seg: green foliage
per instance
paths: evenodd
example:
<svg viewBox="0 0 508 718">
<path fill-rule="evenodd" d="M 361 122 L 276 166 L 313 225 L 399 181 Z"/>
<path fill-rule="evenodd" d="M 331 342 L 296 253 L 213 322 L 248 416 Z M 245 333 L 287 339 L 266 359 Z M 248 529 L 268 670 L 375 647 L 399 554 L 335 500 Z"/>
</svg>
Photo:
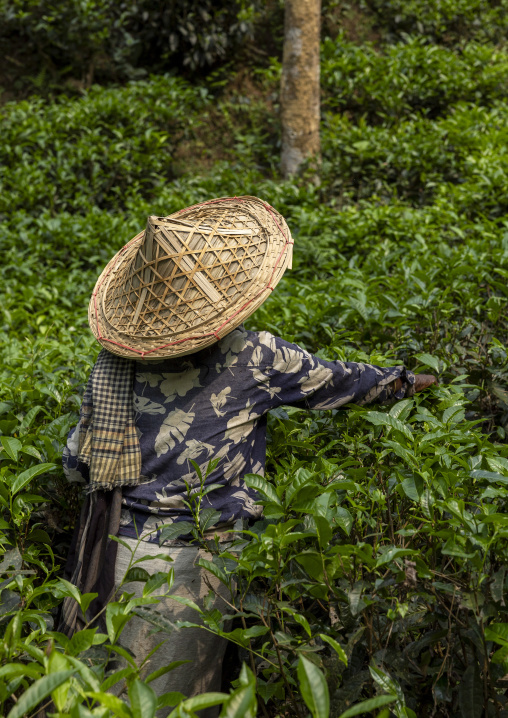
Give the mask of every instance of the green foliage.
<svg viewBox="0 0 508 718">
<path fill-rule="evenodd" d="M 322 65 L 323 86 L 327 106 L 347 111 L 352 114 L 366 116 L 370 121 L 398 122 L 405 115 L 410 115 L 416 111 L 433 117 L 445 111 L 451 104 L 460 100 L 488 106 L 493 100 L 505 98 L 507 65 L 506 55 L 494 47 L 471 42 L 465 45 L 459 53 L 447 48 L 428 44 L 419 36 L 408 37 L 405 41 L 389 46 L 383 54 L 371 44 L 356 45 L 340 35 L 336 39 L 327 38 L 323 44 Z"/>
<path fill-rule="evenodd" d="M 0 31 L 0 44 L 9 47 L 20 45 L 34 53 L 39 62 L 55 76 L 80 78 L 85 87 L 89 87 L 95 78 L 102 80 L 133 78 L 146 75 L 146 68 L 165 71 L 176 64 L 193 70 L 224 60 L 239 43 L 252 35 L 254 22 L 260 11 L 260 3 L 237 0 L 232 3 L 215 3 L 208 0 L 162 3 L 151 0 L 140 0 L 136 3 L 108 0 L 0 0 L 0 11 L 3 21 Z"/>
<path fill-rule="evenodd" d="M 507 0 L 361 0 L 361 5 L 373 13 L 379 29 L 389 41 L 393 41 L 409 33 L 418 33 L 431 42 L 447 44 L 460 44 L 470 39 L 495 43 L 504 41 L 506 37 L 505 31 L 508 12 Z"/>
<path fill-rule="evenodd" d="M 175 716 L 191 716 L 206 706 L 221 705 L 221 716 L 381 716 L 385 717 L 505 715 L 508 632 L 507 590 L 508 408 L 507 304 L 508 244 L 506 52 L 485 42 L 504 10 L 504 4 L 469 3 L 484 25 L 470 21 L 465 5 L 459 26 L 450 3 L 373 3 L 387 33 L 397 36 L 397 44 L 357 47 L 343 37 L 323 42 L 323 160 L 320 187 L 304 177 L 283 183 L 277 178 L 278 132 L 275 117 L 278 62 L 256 69 L 257 96 L 200 88 L 175 77 L 156 76 L 117 88 L 94 88 L 78 99 L 11 103 L 2 108 L 0 276 L 0 713 L 19 716 L 52 699 L 56 716 L 147 716 L 163 705 Z M 159 630 L 173 630 L 154 612 L 154 590 L 171 591 L 172 571 L 151 576 L 133 559 L 126 578 L 145 583 L 141 600 L 119 592 L 105 614 L 105 633 L 90 625 L 69 640 L 54 631 L 54 617 L 63 598 L 71 595 L 85 612 L 94 594 L 81 595 L 59 576 L 79 504 L 80 486 L 65 483 L 58 461 L 68 430 L 76 421 L 83 386 L 97 351 L 86 326 L 87 302 L 96 277 L 112 253 L 141 229 L 148 214 L 166 214 L 213 196 L 256 193 L 286 215 L 296 241 L 295 266 L 250 321 L 251 328 L 272 330 L 329 359 L 405 365 L 414 370 L 440 374 L 441 386 L 397 404 L 318 413 L 295 408 L 275 411 L 269 420 L 267 474 L 245 477 L 264 505 L 264 517 L 224 550 L 205 533 L 216 518 L 201 507 L 203 488 L 188 495 L 195 522 L 186 531 L 212 554 L 200 564 L 236 592 L 227 617 L 195 606 L 204 627 L 237 645 L 244 664 L 229 693 L 187 698 L 177 693 L 155 700 L 149 675 L 128 656 L 121 677 L 106 667 L 108 656 L 121 652 L 118 641 L 132 614 L 143 615 Z M 128 681 L 128 703 L 107 692 L 118 678 Z M 410 25 L 417 13 L 423 26 L 423 40 Z M 161 540 L 175 538 L 169 525 Z"/>
<path fill-rule="evenodd" d="M 176 706 L 170 715 L 194 718 L 197 710 L 224 703 L 231 704 L 242 691 L 232 691 L 230 695 L 219 693 L 209 693 L 188 699 L 180 693 L 169 693 L 157 696 L 149 683 L 159 676 L 178 667 L 183 662 L 177 661 L 148 676 L 145 664 L 138 666 L 119 643 L 120 634 L 136 612 L 159 601 L 152 593 L 166 583 L 166 591 L 157 595 L 168 595 L 174 572 L 151 577 L 137 565 L 143 561 L 133 555 L 123 581 L 107 608 L 105 620 L 107 633 L 101 633 L 89 624 L 70 639 L 52 629 L 52 610 L 63 597 L 70 596 L 78 602 L 84 614 L 95 594 L 80 595 L 76 588 L 65 580 L 46 577 L 35 587 L 32 570 L 20 569 L 21 556 L 16 548 L 5 554 L 1 571 L 9 573 L 9 564 L 16 572 L 1 583 L 1 602 L 2 641 L 0 645 L 0 709 L 7 718 L 19 718 L 52 704 L 54 717 L 102 715 L 123 718 L 154 718 L 157 709 Z M 136 580 L 146 583 L 142 598 L 133 599 L 132 595 L 121 591 L 123 583 Z M 120 681 L 126 681 L 128 701 L 111 694 L 108 690 Z M 109 661 L 115 654 L 125 658 L 126 667 L 119 672 Z M 28 554 L 23 556 L 23 565 L 44 566 Z M 244 672 L 247 681 L 252 686 L 253 678 Z M 253 692 L 250 700 L 256 705 Z M 18 692 L 20 698 L 12 702 Z"/>
<path fill-rule="evenodd" d="M 1 201 L 0 214 L 19 209 L 39 214 L 41 208 L 50 209 L 52 214 L 66 210 L 81 213 L 98 208 L 120 208 L 139 194 L 148 195 L 154 187 L 172 176 L 172 155 L 178 142 L 186 138 L 192 130 L 191 116 L 196 116 L 207 95 L 206 89 L 195 90 L 178 78 L 163 76 L 130 84 L 121 89 L 92 88 L 85 101 L 63 99 L 52 105 L 36 100 L 8 105 L 2 112 L 3 141 L 0 157 L 2 168 L 0 176 Z"/>
</svg>

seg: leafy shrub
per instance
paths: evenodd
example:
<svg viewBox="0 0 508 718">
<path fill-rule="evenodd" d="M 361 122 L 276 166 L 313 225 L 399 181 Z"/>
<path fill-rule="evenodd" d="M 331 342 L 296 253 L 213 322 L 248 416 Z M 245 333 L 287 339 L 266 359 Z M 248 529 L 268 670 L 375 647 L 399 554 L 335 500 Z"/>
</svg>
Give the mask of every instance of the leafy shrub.
<svg viewBox="0 0 508 718">
<path fill-rule="evenodd" d="M 322 48 L 322 72 L 326 106 L 348 112 L 354 116 L 364 116 L 370 121 L 396 123 L 404 116 L 418 111 L 433 117 L 441 114 L 458 101 L 473 102 L 486 106 L 496 99 L 504 99 L 508 67 L 506 55 L 495 48 L 470 42 L 459 52 L 427 43 L 419 36 L 407 38 L 403 42 L 390 46 L 382 54 L 372 45 L 366 44 L 359 46 L 345 40 L 342 35 L 335 39 L 325 39 Z"/>
<path fill-rule="evenodd" d="M 361 5 L 374 14 L 379 28 L 385 33 L 389 41 L 397 40 L 405 34 L 417 32 L 432 43 L 460 44 L 473 38 L 481 42 L 499 43 L 505 40 L 505 31 L 508 8 L 505 0 L 362 0 Z"/>
<path fill-rule="evenodd" d="M 437 121 L 418 118 L 400 122 L 396 127 L 372 126 L 363 121 L 354 123 L 338 115 L 326 114 L 323 136 L 323 169 L 328 191 L 346 193 L 353 198 L 366 199 L 374 194 L 381 197 L 394 196 L 408 200 L 417 205 L 428 203 L 438 189 L 447 193 L 455 191 L 451 186 L 457 185 L 463 189 L 458 192 L 470 196 L 469 183 L 484 185 L 483 197 L 478 191 L 469 212 L 489 214 L 489 207 L 497 207 L 496 216 L 502 216 L 506 210 L 504 191 L 506 175 L 506 105 L 500 102 L 491 110 L 461 104 L 451 108 L 448 116 Z"/>
<path fill-rule="evenodd" d="M 121 89 L 93 88 L 83 100 L 63 99 L 51 106 L 40 100 L 9 104 L 2 111 L 4 134 L 0 157 L 1 164 L 0 185 L 3 198 L 0 205 L 0 214 L 20 208 L 39 212 L 41 207 L 49 207 L 54 211 L 70 209 L 80 212 L 93 206 L 102 207 L 120 206 L 129 196 L 147 192 L 157 184 L 171 177 L 172 153 L 179 139 L 186 136 L 192 128 L 192 116 L 202 104 L 207 91 L 193 89 L 182 80 L 172 77 L 161 77 L 130 84 Z"/>
<path fill-rule="evenodd" d="M 146 74 L 146 68 L 164 71 L 176 65 L 197 69 L 224 59 L 240 41 L 252 34 L 252 26 L 259 10 L 258 3 L 235 2 L 218 4 L 205 0 L 174 3 L 159 3 L 152 0 L 141 0 L 135 3 L 106 0 L 43 0 L 2 0 L 0 6 L 3 22 L 0 32 L 0 45 L 28 48 L 53 74 L 81 78 L 85 87 L 89 87 L 96 78 L 104 80 L 131 78 Z"/>
</svg>

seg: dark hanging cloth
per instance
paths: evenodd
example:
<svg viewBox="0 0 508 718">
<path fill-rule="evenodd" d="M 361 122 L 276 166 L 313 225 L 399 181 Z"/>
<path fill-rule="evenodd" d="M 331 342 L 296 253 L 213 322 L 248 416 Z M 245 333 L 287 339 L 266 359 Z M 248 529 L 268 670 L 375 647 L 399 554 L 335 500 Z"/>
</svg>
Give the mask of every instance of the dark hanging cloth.
<svg viewBox="0 0 508 718">
<path fill-rule="evenodd" d="M 80 589 L 82 593 L 98 593 L 97 597 L 90 603 L 86 616 L 83 615 L 77 602 L 71 597 L 66 597 L 63 603 L 58 630 L 70 637 L 75 631 L 83 629 L 86 624 L 99 614 L 103 624 L 104 617 L 103 610 L 112 596 L 115 587 L 114 583 L 117 542 L 108 537 L 118 535 L 120 522 L 122 495 L 121 487 L 108 491 L 97 491 L 88 495 L 82 508 L 80 519 L 75 531 L 65 570 L 65 578 Z"/>
<path fill-rule="evenodd" d="M 89 467 L 90 482 L 78 525 L 75 530 L 66 566 L 65 577 L 83 593 L 97 592 L 84 617 L 75 598 L 66 597 L 63 602 L 58 630 L 70 636 L 99 614 L 104 618 L 102 611 L 113 595 L 117 543 L 109 536 L 118 536 L 122 499 L 122 487 L 137 485 L 141 479 L 141 453 L 134 424 L 133 405 L 133 389 L 135 362 L 102 350 L 92 372 L 84 395 L 80 417 L 79 453 L 81 462 Z"/>
</svg>

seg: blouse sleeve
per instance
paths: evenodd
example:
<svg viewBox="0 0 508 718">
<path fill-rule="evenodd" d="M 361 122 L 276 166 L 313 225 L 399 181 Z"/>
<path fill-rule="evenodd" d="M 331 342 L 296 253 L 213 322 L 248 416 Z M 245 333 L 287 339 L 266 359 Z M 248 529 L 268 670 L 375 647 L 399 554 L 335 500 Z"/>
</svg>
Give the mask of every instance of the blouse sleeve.
<svg viewBox="0 0 508 718">
<path fill-rule="evenodd" d="M 264 374 L 273 390 L 274 406 L 304 403 L 310 409 L 335 409 L 349 403 L 364 404 L 375 402 L 387 402 L 401 399 L 414 393 L 415 375 L 403 366 L 383 367 L 362 363 L 335 361 L 326 361 L 310 354 L 296 344 L 292 344 L 263 331 L 259 336 L 263 347 L 263 355 L 268 361 L 268 366 L 264 368 Z M 396 387 L 396 379 L 401 379 L 400 388 Z"/>
</svg>

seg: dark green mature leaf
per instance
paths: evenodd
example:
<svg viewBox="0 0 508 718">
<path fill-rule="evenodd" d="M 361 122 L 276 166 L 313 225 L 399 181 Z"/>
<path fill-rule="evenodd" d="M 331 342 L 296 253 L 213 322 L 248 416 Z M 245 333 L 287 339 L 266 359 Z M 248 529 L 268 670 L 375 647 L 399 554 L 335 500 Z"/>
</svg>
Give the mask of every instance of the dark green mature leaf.
<svg viewBox="0 0 508 718">
<path fill-rule="evenodd" d="M 37 405 L 30 408 L 24 416 L 19 428 L 19 431 L 21 435 L 25 433 L 32 425 L 35 419 L 40 412 L 44 410 L 41 405 Z M 33 448 L 31 447 L 24 447 L 27 448 Z"/>
<path fill-rule="evenodd" d="M 492 582 L 490 587 L 491 591 L 492 597 L 495 601 L 500 602 L 503 606 L 505 605 L 504 596 L 504 587 L 506 571 L 506 567 L 502 566 L 492 577 Z"/>
<path fill-rule="evenodd" d="M 463 718 L 479 718 L 483 715 L 484 703 L 484 699 L 483 686 L 480 673 L 475 660 L 466 669 L 462 677 L 459 687 L 458 693 L 460 710 Z"/>
<path fill-rule="evenodd" d="M 146 583 L 150 579 L 150 575 L 145 569 L 140 566 L 133 566 L 128 570 L 123 579 L 124 583 L 133 582 L 141 582 Z"/>
<path fill-rule="evenodd" d="M 204 568 L 226 585 L 228 584 L 228 578 L 223 570 L 211 561 L 210 561 L 201 557 L 195 562 L 200 566 Z"/>
<path fill-rule="evenodd" d="M 202 511 L 199 516 L 199 520 L 200 528 L 203 532 L 211 529 L 220 519 L 221 513 L 211 508 L 207 508 Z"/>
<path fill-rule="evenodd" d="M 326 517 L 315 515 L 314 519 L 316 526 L 319 543 L 320 548 L 322 549 L 327 546 L 333 534 L 332 529 L 331 523 Z"/>
<path fill-rule="evenodd" d="M 302 565 L 306 572 L 313 578 L 317 580 L 321 580 L 323 576 L 323 560 L 320 554 L 313 551 L 308 551 L 298 554 L 294 557 L 298 563 Z"/>
<path fill-rule="evenodd" d="M 89 629 L 78 631 L 72 636 L 66 649 L 66 653 L 72 656 L 76 656 L 80 653 L 85 651 L 93 645 L 95 636 L 97 629 L 93 628 L 94 629 Z"/>
<path fill-rule="evenodd" d="M 172 691 L 165 693 L 160 696 L 157 703 L 158 709 L 168 707 L 173 707 L 178 704 L 185 700 L 186 696 L 181 693 L 177 691 Z"/>
<path fill-rule="evenodd" d="M 187 522 L 177 522 L 170 524 L 164 524 L 160 531 L 159 540 L 160 547 L 166 541 L 174 539 L 180 536 L 184 536 L 189 534 L 193 530 L 193 525 Z"/>
<path fill-rule="evenodd" d="M 496 472 L 481 470 L 474 470 L 470 472 L 471 478 L 478 479 L 486 479 L 492 483 L 499 483 L 503 484 L 508 485 L 508 477 Z"/>
<path fill-rule="evenodd" d="M 161 612 L 150 606 L 139 606 L 135 608 L 134 613 L 148 622 L 156 628 L 169 634 L 175 629 L 175 623 L 168 618 Z"/>
<path fill-rule="evenodd" d="M 424 486 L 423 480 L 418 475 L 414 475 L 402 481 L 401 485 L 405 493 L 408 497 L 414 501 L 419 501 L 423 492 Z"/>
</svg>

